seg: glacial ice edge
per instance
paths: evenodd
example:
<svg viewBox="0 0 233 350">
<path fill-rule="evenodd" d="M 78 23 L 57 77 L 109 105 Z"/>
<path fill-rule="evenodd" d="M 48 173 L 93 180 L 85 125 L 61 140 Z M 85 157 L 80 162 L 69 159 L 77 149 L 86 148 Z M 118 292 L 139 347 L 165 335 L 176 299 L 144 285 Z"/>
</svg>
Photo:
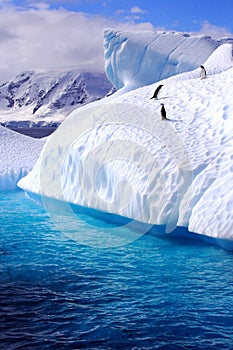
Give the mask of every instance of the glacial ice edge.
<svg viewBox="0 0 233 350">
<path fill-rule="evenodd" d="M 33 170 L 25 177 L 20 180 L 18 186 L 24 190 L 64 201 L 114 213 L 153 225 L 165 225 L 170 233 L 178 226 L 187 227 L 189 231 L 215 238 L 232 241 L 233 237 L 232 148 L 232 120 L 233 106 L 231 92 L 233 78 L 232 57 L 232 45 L 225 44 L 218 47 L 204 63 L 207 73 L 207 79 L 200 80 L 200 68 L 159 81 L 164 85 L 157 101 L 150 99 L 158 83 L 143 87 L 87 106 L 72 113 L 55 133 L 47 141 Z M 161 121 L 160 110 L 160 102 L 165 104 L 169 121 Z"/>
</svg>

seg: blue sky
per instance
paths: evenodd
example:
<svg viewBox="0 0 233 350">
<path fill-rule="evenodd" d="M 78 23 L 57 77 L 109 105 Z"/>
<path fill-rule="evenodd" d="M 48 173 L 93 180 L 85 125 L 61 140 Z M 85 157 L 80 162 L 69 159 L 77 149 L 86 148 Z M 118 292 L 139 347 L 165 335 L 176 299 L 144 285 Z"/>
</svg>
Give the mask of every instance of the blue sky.
<svg viewBox="0 0 233 350">
<path fill-rule="evenodd" d="M 138 30 L 171 30 L 185 32 L 196 35 L 201 34 L 207 34 L 216 39 L 223 36 L 233 37 L 233 0 L 127 0 L 31 0 L 0 0 L 0 82 L 5 81 L 23 70 L 34 69 L 52 69 L 60 67 L 73 67 L 78 68 L 82 71 L 104 71 L 103 29 L 110 28 L 133 31 Z"/>
<path fill-rule="evenodd" d="M 58 1 L 52 0 L 44 2 L 49 4 L 50 8 L 58 8 L 62 7 L 70 11 L 80 12 L 79 11 L 91 14 L 98 14 L 105 17 L 120 21 L 150 22 L 156 27 L 162 27 L 182 31 L 197 31 L 201 29 L 203 23 L 207 22 L 211 25 L 219 27 L 223 27 L 227 30 L 233 32 L 233 0 L 150 0 L 76 0 Z M 26 7 L 38 3 L 43 5 L 43 1 L 22 1 L 11 1 L 17 5 Z"/>
<path fill-rule="evenodd" d="M 203 22 L 207 21 L 212 25 L 225 27 L 229 30 L 233 31 L 233 21 L 232 17 L 233 13 L 233 0 L 196 0 L 192 1 L 188 0 L 142 0 L 134 1 L 115 0 L 109 1 L 105 7 L 100 5 L 101 1 L 94 2 L 82 1 L 83 11 L 91 12 L 94 11 L 102 14 L 106 16 L 114 16 L 118 13 L 118 17 L 123 19 L 124 17 L 135 18 L 136 21 L 149 21 L 155 26 L 182 31 L 198 31 L 202 26 Z M 72 8 L 75 9 L 74 3 Z"/>
</svg>

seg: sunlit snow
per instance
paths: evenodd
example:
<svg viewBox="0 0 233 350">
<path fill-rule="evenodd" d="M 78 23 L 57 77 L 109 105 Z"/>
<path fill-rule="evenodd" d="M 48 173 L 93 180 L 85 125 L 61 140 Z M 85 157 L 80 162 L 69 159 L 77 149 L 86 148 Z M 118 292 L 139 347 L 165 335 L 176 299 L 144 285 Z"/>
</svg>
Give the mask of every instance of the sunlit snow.
<svg viewBox="0 0 233 350">
<path fill-rule="evenodd" d="M 177 74 L 195 69 L 204 63 L 210 55 L 221 43 L 206 35 L 192 36 L 186 33 L 168 32 L 133 32 L 117 31 L 109 29 L 104 31 L 105 65 L 106 73 L 109 79 L 117 90 L 121 89 L 125 92 L 136 88 L 150 84 Z"/>
<path fill-rule="evenodd" d="M 203 63 L 207 72 L 207 79 L 200 80 L 200 68 L 181 73 L 129 92 L 107 98 L 74 111 L 47 141 L 33 170 L 18 182 L 18 186 L 26 191 L 117 214 L 150 224 L 166 225 L 168 232 L 172 232 L 176 226 L 186 226 L 190 231 L 213 237 L 233 240 L 233 192 L 232 188 L 233 156 L 233 124 L 231 119 L 233 115 L 232 87 L 233 81 L 232 44 L 222 44 Z M 150 99 L 158 84 L 163 84 L 158 100 Z M 161 120 L 160 103 L 164 103 L 169 120 Z"/>
<path fill-rule="evenodd" d="M 4 127 L 0 126 L 0 191 L 7 190 L 12 190 L 17 189 L 17 183 L 21 177 L 25 176 L 33 167 L 35 163 L 39 156 L 41 150 L 45 142 L 44 140 L 36 139 L 31 138 L 12 131 Z"/>
</svg>

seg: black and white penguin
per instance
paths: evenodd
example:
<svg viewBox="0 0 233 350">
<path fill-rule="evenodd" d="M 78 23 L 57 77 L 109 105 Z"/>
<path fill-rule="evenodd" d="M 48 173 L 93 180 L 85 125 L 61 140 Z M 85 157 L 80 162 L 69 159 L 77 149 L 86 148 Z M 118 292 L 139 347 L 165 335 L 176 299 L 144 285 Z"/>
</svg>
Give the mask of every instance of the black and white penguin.
<svg viewBox="0 0 233 350">
<path fill-rule="evenodd" d="M 201 69 L 201 74 L 200 75 L 201 79 L 205 79 L 206 77 L 206 71 L 204 67 L 204 66 L 201 65 L 200 67 Z"/>
<path fill-rule="evenodd" d="M 161 105 L 161 112 L 160 110 L 161 114 L 162 120 L 168 120 L 168 118 L 166 116 L 166 111 L 163 103 L 159 104 Z"/>
<path fill-rule="evenodd" d="M 150 98 L 153 99 L 153 98 L 157 99 L 158 95 L 159 92 L 164 85 L 159 85 L 156 89 L 152 97 Z"/>
</svg>

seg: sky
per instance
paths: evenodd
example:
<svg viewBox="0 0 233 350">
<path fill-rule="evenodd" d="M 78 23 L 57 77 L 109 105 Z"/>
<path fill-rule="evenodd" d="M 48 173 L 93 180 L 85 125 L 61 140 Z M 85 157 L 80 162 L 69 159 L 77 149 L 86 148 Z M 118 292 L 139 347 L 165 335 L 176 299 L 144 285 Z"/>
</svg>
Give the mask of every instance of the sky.
<svg viewBox="0 0 233 350">
<path fill-rule="evenodd" d="M 0 82 L 4 82 L 24 70 L 37 69 L 55 69 L 63 67 L 77 68 L 81 71 L 104 72 L 103 29 L 110 28 L 135 31 L 140 30 L 161 30 L 185 32 L 197 35 L 202 33 L 210 35 L 214 38 L 226 37 L 233 37 L 233 0 L 175 0 L 69 0 L 65 1 L 59 0 L 38 1 L 20 0 L 0 0 Z"/>
</svg>

